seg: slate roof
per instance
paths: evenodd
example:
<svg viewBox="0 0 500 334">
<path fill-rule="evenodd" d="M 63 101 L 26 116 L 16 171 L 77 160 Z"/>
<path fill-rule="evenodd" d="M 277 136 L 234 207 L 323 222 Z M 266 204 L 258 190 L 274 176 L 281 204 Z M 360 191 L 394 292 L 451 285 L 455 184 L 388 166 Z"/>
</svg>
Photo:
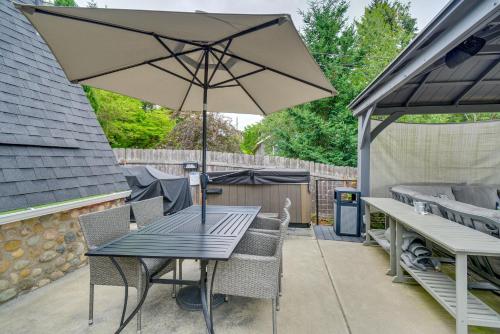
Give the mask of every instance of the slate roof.
<svg viewBox="0 0 500 334">
<path fill-rule="evenodd" d="M 129 189 L 108 142 L 80 85 L 70 84 L 56 60 L 46 45 L 26 19 L 17 11 L 9 0 L 0 0 L 0 212 L 95 195 L 108 194 Z"/>
</svg>

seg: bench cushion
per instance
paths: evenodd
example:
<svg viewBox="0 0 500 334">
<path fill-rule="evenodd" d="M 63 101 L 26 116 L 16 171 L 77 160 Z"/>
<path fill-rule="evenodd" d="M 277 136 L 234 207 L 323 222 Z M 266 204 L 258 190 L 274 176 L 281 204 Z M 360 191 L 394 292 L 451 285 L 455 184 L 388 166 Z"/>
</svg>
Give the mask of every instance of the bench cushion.
<svg viewBox="0 0 500 334">
<path fill-rule="evenodd" d="M 424 195 L 436 197 L 445 197 L 452 200 L 456 200 L 452 190 L 452 184 L 446 183 L 430 183 L 428 184 L 408 184 L 396 186 L 392 187 L 393 190 L 397 192 L 410 194 L 409 195 L 417 193 Z"/>
<path fill-rule="evenodd" d="M 457 201 L 484 208 L 489 209 L 496 209 L 496 204 L 499 200 L 497 187 L 493 186 L 485 185 L 455 185 L 451 187 Z"/>
<path fill-rule="evenodd" d="M 470 204 L 442 199 L 440 199 L 439 204 L 443 210 L 450 210 L 453 212 L 453 216 L 462 216 L 462 218 L 471 218 L 474 222 L 474 228 L 488 234 L 498 237 L 500 228 L 500 211 L 487 209 L 476 206 Z M 453 218 L 459 218 L 457 217 L 448 217 L 448 219 Z"/>
</svg>

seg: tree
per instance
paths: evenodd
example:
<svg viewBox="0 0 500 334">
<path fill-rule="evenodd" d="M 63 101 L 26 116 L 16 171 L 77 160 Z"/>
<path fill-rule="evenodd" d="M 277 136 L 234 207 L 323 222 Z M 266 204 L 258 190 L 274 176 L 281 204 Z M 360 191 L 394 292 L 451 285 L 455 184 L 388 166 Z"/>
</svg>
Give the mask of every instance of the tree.
<svg viewBox="0 0 500 334">
<path fill-rule="evenodd" d="M 359 54 L 359 62 L 356 67 L 354 73 L 355 81 L 359 90 L 367 86 L 373 79 L 380 74 L 383 70 L 402 50 L 412 40 L 416 33 L 416 19 L 412 18 L 409 11 L 410 7 L 409 3 L 405 4 L 397 0 L 392 1 L 388 0 L 372 0 L 369 6 L 365 7 L 364 14 L 356 24 L 357 37 L 357 47 Z"/>
<path fill-rule="evenodd" d="M 74 7 L 78 7 L 78 6 L 74 0 L 55 0 L 54 2 L 54 6 Z"/>
<path fill-rule="evenodd" d="M 86 93 L 96 113 L 98 120 L 112 147 L 129 148 L 157 148 L 175 125 L 175 121 L 170 118 L 171 112 L 164 108 L 145 108 L 145 103 L 139 100 L 107 91 L 89 87 L 86 87 Z"/>
<path fill-rule="evenodd" d="M 267 148 L 273 148 L 277 155 L 340 165 L 354 165 L 356 161 L 356 145 L 355 138 L 356 121 L 346 106 L 354 97 L 357 92 L 350 79 L 354 64 L 358 61 L 358 55 L 355 48 L 356 38 L 354 25 L 349 23 L 347 14 L 348 2 L 344 0 L 320 0 L 310 2 L 308 10 L 301 12 L 305 26 L 302 32 L 303 38 L 313 56 L 327 77 L 337 89 L 339 93 L 336 97 L 324 99 L 293 108 L 283 112 L 272 115 L 262 121 L 262 128 L 261 135 L 269 138 Z"/>
<path fill-rule="evenodd" d="M 202 113 L 198 112 L 183 112 L 176 115 L 176 123 L 174 129 L 168 135 L 161 147 L 177 149 L 198 150 L 202 149 Z M 207 113 L 207 131 L 208 149 L 212 151 L 227 152 L 239 152 L 239 145 L 241 138 L 240 132 L 232 125 L 228 119 L 219 114 L 213 113 Z"/>
<path fill-rule="evenodd" d="M 309 8 L 301 13 L 304 20 L 303 38 L 313 56 L 339 93 L 336 97 L 319 100 L 283 112 L 279 116 L 275 114 L 263 120 L 260 128 L 261 140 L 262 136 L 270 137 L 268 147 L 273 147 L 277 155 L 334 164 L 355 166 L 357 159 L 357 121 L 347 106 L 409 42 L 415 33 L 415 20 L 409 15 L 409 6 L 399 1 L 375 0 L 367 7 L 360 21 L 350 25 L 347 14 L 349 3 L 344 0 L 316 0 L 309 3 Z M 244 132 L 244 139 L 252 137 Z"/>
<path fill-rule="evenodd" d="M 257 123 L 245 127 L 242 135 L 242 139 L 240 144 L 240 148 L 243 153 L 248 154 L 254 154 L 257 144 L 261 140 L 262 136 L 262 123 Z"/>
</svg>

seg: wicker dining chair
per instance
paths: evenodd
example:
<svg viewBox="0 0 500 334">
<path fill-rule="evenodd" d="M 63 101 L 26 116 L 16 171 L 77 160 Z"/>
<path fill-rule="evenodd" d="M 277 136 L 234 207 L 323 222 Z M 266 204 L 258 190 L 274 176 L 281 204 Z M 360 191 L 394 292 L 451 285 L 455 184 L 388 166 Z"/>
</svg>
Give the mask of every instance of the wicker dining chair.
<svg viewBox="0 0 500 334">
<path fill-rule="evenodd" d="M 282 210 L 279 212 L 270 213 L 268 212 L 262 212 L 257 215 L 257 218 L 263 219 L 270 218 L 278 219 L 282 220 L 283 216 L 283 212 Z M 285 208 L 289 210 L 290 211 L 291 204 L 293 203 L 291 201 L 288 197 L 284 200 L 282 209 L 283 208 Z"/>
<path fill-rule="evenodd" d="M 250 225 L 249 229 L 259 232 L 265 232 L 275 234 L 277 234 L 280 229 L 280 224 L 284 221 L 285 217 L 285 212 L 286 210 L 289 217 L 290 208 L 292 204 L 291 200 L 287 197 L 284 202 L 284 206 L 278 214 L 277 213 L 275 218 L 267 216 L 267 214 L 261 215 L 259 214 Z"/>
<path fill-rule="evenodd" d="M 261 217 L 257 216 L 250 226 L 249 231 L 278 235 L 282 232 L 286 234 L 288 230 L 288 226 L 290 218 L 289 210 L 292 204 L 291 200 L 288 198 L 286 198 L 283 209 L 281 211 L 278 215 L 279 218 L 273 218 Z M 282 278 L 284 274 L 283 265 L 283 257 L 281 257 L 280 270 L 280 278 L 279 293 L 281 297 L 282 291 Z M 286 225 L 284 226 L 284 230 L 281 230 L 282 225 L 286 221 Z M 278 307 L 279 309 L 279 302 Z"/>
<path fill-rule="evenodd" d="M 136 222 L 138 229 L 140 229 L 164 216 L 163 196 L 159 196 L 154 198 L 144 200 L 131 203 L 132 209 Z M 182 260 L 176 260 L 176 264 L 173 273 L 173 278 L 176 279 L 177 277 L 177 266 L 178 268 L 179 280 L 182 280 Z M 172 289 L 172 297 L 175 298 L 177 286 L 174 284 Z"/>
<path fill-rule="evenodd" d="M 211 296 L 215 293 L 254 298 L 272 299 L 272 314 L 273 334 L 277 334 L 277 329 L 276 314 L 279 296 L 279 280 L 282 249 L 285 233 L 281 233 L 277 236 L 264 233 L 252 232 L 247 232 L 242 239 L 236 248 L 234 253 L 228 261 L 215 262 L 211 261 L 208 266 L 208 295 Z M 285 221 L 285 226 L 289 223 Z M 285 220 L 289 220 L 288 216 Z"/>
<path fill-rule="evenodd" d="M 88 249 L 94 249 L 104 244 L 129 233 L 130 219 L 130 205 L 125 205 L 120 207 L 83 215 L 79 217 L 80 224 Z M 93 325 L 94 285 L 124 286 L 123 280 L 120 274 L 109 258 L 105 257 L 89 257 L 90 281 L 89 314 L 89 325 Z M 145 287 L 143 280 L 145 279 L 145 272 L 138 259 L 134 258 L 121 258 L 117 257 L 116 260 L 119 264 L 127 280 L 128 285 L 137 289 L 137 302 L 139 302 L 142 291 Z M 144 260 L 149 272 L 155 276 L 161 276 L 174 270 L 176 263 L 168 259 L 149 258 Z M 141 328 L 141 310 L 137 314 L 137 331 L 140 332 Z"/>
<path fill-rule="evenodd" d="M 164 216 L 163 196 L 159 196 L 153 198 L 139 201 L 135 202 L 131 202 L 132 209 L 138 229 L 140 229 L 151 223 Z"/>
</svg>

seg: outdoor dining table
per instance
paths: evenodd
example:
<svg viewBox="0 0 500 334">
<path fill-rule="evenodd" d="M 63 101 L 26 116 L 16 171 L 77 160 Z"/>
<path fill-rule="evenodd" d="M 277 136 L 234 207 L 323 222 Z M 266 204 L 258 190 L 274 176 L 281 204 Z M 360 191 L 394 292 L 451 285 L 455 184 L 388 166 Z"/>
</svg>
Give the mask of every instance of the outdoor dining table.
<svg viewBox="0 0 500 334">
<path fill-rule="evenodd" d="M 109 257 L 123 279 L 125 288 L 125 299 L 119 328 L 115 333 L 120 333 L 140 309 L 146 298 L 151 283 L 170 284 L 179 284 L 191 286 L 198 286 L 200 290 L 202 309 L 206 325 L 209 333 L 214 333 L 212 319 L 211 308 L 212 302 L 208 307 L 207 284 L 207 266 L 209 261 L 224 261 L 229 259 L 241 239 L 261 209 L 259 206 L 207 206 L 206 217 L 206 223 L 201 223 L 201 206 L 191 206 L 174 214 L 165 216 L 139 230 L 130 232 L 126 235 L 87 252 L 86 256 L 102 256 Z M 200 281 L 195 281 L 171 279 L 162 279 L 149 272 L 144 261 L 147 258 L 184 259 L 195 259 L 200 261 Z M 145 285 L 141 299 L 129 316 L 125 318 L 128 294 L 128 287 L 127 280 L 116 258 L 124 257 L 132 257 L 137 258 L 143 267 L 146 275 Z"/>
</svg>

